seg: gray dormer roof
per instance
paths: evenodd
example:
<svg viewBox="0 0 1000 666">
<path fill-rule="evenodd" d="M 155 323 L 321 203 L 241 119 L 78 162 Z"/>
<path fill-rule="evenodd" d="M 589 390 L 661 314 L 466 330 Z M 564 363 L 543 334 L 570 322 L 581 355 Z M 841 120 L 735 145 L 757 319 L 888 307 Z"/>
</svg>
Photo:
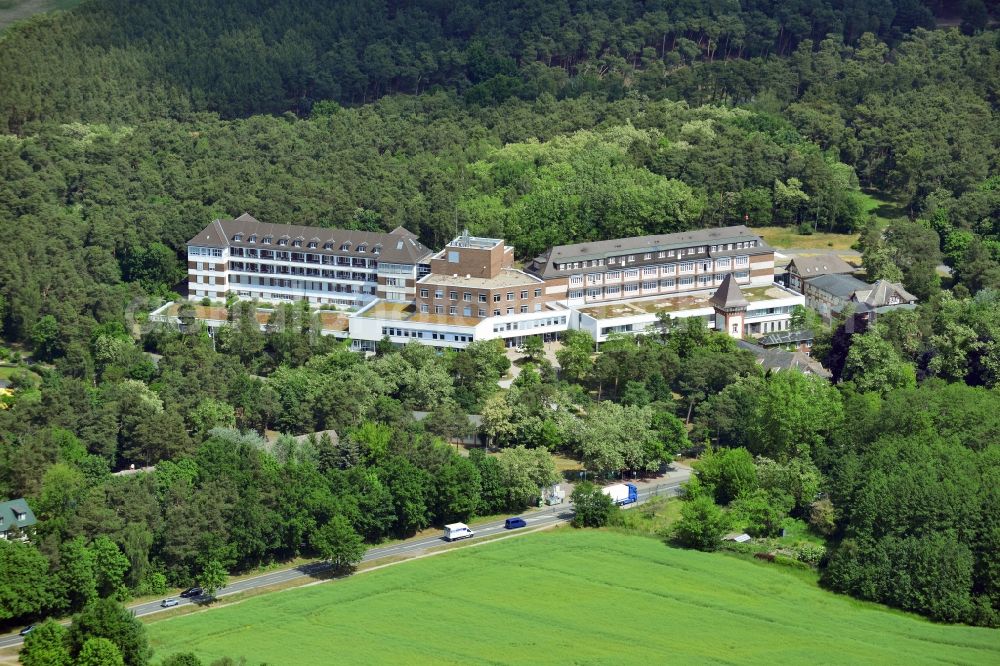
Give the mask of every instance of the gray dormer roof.
<svg viewBox="0 0 1000 666">
<path fill-rule="evenodd" d="M 375 256 L 371 253 L 359 253 L 356 248 L 363 245 L 367 248 L 379 247 L 378 261 L 402 264 L 415 264 L 429 260 L 432 252 L 419 242 L 416 235 L 399 226 L 389 233 L 336 229 L 324 229 L 299 225 L 284 225 L 264 223 L 245 213 L 233 220 L 214 220 L 197 235 L 188 241 L 188 245 L 222 248 L 232 246 L 236 247 L 269 248 L 261 242 L 266 236 L 278 240 L 304 240 L 308 237 L 318 241 L 320 233 L 336 244 L 328 251 L 322 245 L 308 250 L 316 254 L 343 254 L 347 252 L 361 256 Z M 339 247 L 350 242 L 350 250 L 341 251 Z M 250 236 L 256 236 L 257 243 L 249 243 Z"/>
<path fill-rule="evenodd" d="M 561 268 L 568 263 L 601 260 L 631 254 L 639 255 L 634 263 L 630 262 L 628 266 L 633 267 L 654 263 L 689 261 L 701 258 L 746 255 L 752 256 L 773 253 L 773 249 L 756 234 L 744 225 L 703 229 L 676 233 L 592 241 L 567 245 L 554 246 L 528 263 L 524 270 L 544 279 L 564 276 L 575 273 L 586 272 L 586 268 Z M 754 246 L 730 250 L 711 250 L 695 255 L 676 256 L 668 259 L 655 256 L 661 251 L 677 250 L 698 246 L 709 247 L 743 242 Z M 641 259 L 644 253 L 655 254 L 650 260 Z M 595 270 L 608 270 L 617 267 L 606 265 Z"/>
<path fill-rule="evenodd" d="M 804 278 L 809 278 L 822 275 L 837 274 L 852 274 L 855 269 L 848 263 L 836 255 L 828 254 L 811 257 L 803 256 L 794 258 L 789 262 L 788 271 Z"/>
<path fill-rule="evenodd" d="M 832 295 L 844 300 L 850 300 L 854 294 L 860 291 L 866 293 L 871 290 L 871 285 L 849 275 L 835 274 L 823 275 L 810 279 L 808 283 L 810 287 Z"/>
</svg>

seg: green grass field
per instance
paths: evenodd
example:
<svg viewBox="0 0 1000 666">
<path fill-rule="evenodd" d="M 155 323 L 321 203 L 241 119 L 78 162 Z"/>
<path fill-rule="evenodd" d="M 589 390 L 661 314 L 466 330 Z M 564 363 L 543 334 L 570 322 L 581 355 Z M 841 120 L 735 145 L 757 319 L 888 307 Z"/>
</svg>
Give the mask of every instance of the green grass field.
<svg viewBox="0 0 1000 666">
<path fill-rule="evenodd" d="M 258 597 L 231 606 L 160 621 L 149 625 L 155 663 L 174 652 L 193 651 L 206 661 L 224 656 L 277 665 L 403 663 L 535 663 L 806 663 L 840 664 L 1000 663 L 1000 631 L 937 624 L 823 591 L 803 577 L 769 564 L 669 548 L 653 538 L 562 528 L 402 564 L 335 582 Z"/>
<path fill-rule="evenodd" d="M 844 250 L 851 249 L 852 245 L 858 240 L 858 234 L 848 234 L 817 232 L 806 235 L 799 234 L 795 227 L 755 227 L 751 230 L 757 234 L 767 243 L 773 247 L 781 249 L 810 248 L 837 250 Z"/>
</svg>

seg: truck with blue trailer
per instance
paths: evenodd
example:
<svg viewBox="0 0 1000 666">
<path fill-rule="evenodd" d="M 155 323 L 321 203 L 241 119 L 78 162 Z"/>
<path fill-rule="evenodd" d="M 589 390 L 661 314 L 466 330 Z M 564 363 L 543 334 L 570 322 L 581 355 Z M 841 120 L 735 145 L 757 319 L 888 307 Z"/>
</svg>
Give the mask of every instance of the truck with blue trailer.
<svg viewBox="0 0 1000 666">
<path fill-rule="evenodd" d="M 614 503 L 619 506 L 625 506 L 633 504 L 638 501 L 638 489 L 634 484 L 628 483 L 622 483 L 609 486 L 602 488 L 602 493 L 610 497 Z"/>
</svg>

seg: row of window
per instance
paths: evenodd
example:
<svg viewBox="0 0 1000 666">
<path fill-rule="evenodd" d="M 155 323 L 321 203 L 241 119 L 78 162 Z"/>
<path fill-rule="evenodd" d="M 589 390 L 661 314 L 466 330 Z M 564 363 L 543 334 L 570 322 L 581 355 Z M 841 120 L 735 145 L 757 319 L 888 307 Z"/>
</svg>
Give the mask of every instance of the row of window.
<svg viewBox="0 0 1000 666">
<path fill-rule="evenodd" d="M 748 310 L 745 318 L 757 318 L 782 314 L 786 314 L 792 311 L 793 308 L 789 306 L 779 306 L 777 307 L 764 308 L 755 310 Z"/>
<path fill-rule="evenodd" d="M 462 316 L 469 317 L 473 317 L 473 308 L 469 306 L 462 307 Z M 441 305 L 434 305 L 434 315 L 445 315 L 445 306 Z M 453 305 L 448 307 L 447 314 L 451 316 L 457 316 L 458 312 L 458 307 Z M 476 316 L 484 319 L 487 315 L 487 309 L 478 307 Z M 427 304 L 420 304 L 420 312 L 424 314 L 430 314 L 430 306 Z M 518 313 L 525 314 L 529 312 L 529 305 L 521 305 L 518 310 Z M 515 307 L 506 307 L 506 314 L 511 315 L 515 314 Z M 493 316 L 501 316 L 502 312 L 500 308 L 493 309 Z M 534 304 L 534 312 L 541 312 L 541 303 Z"/>
<path fill-rule="evenodd" d="M 376 294 L 376 286 L 358 286 L 338 283 L 306 281 L 291 279 L 233 275 L 229 277 L 231 284 L 243 284 L 249 286 L 272 287 L 295 289 L 302 289 L 310 291 L 322 291 L 338 293 Z"/>
<path fill-rule="evenodd" d="M 585 292 L 588 298 L 631 296 L 638 295 L 640 289 L 644 292 L 660 290 L 673 290 L 677 288 L 681 289 L 694 287 L 697 282 L 697 287 L 704 288 L 719 284 L 724 280 L 725 275 L 721 274 L 713 275 L 685 276 L 676 279 L 671 278 L 626 284 L 621 286 L 613 285 L 602 287 L 590 287 L 585 290 L 570 290 L 568 295 L 570 299 L 578 299 L 583 297 Z M 749 271 L 737 271 L 734 276 L 738 280 L 749 280 Z"/>
<path fill-rule="evenodd" d="M 259 293 L 246 290 L 237 290 L 237 295 L 243 298 L 256 298 L 264 300 L 293 300 L 297 297 L 293 294 L 265 293 Z M 349 307 L 360 307 L 364 305 L 365 301 L 353 299 L 320 297 L 318 298 L 309 298 L 310 302 L 332 304 Z"/>
<path fill-rule="evenodd" d="M 193 246 L 188 248 L 188 252 L 189 256 L 206 256 L 219 257 L 223 256 L 223 251 L 221 248 L 217 248 L 195 247 Z"/>
<path fill-rule="evenodd" d="M 699 246 L 642 253 L 641 260 L 647 261 L 666 258 L 681 257 L 698 254 L 705 254 L 710 250 L 711 252 L 728 251 L 753 248 L 760 244 L 756 239 L 740 242 L 707 246 Z M 621 265 L 635 262 L 640 255 L 633 254 L 609 257 L 605 259 L 587 260 L 575 262 L 555 263 L 554 267 L 558 270 L 565 270 L 598 266 L 611 265 Z"/>
<path fill-rule="evenodd" d="M 562 326 L 566 324 L 566 316 L 555 317 L 517 322 L 506 322 L 499 324 L 493 326 L 494 333 L 500 333 L 505 331 L 520 330 L 530 330 L 535 328 L 539 328 L 553 326 Z"/>
<path fill-rule="evenodd" d="M 426 339 L 443 341 L 466 342 L 473 342 L 473 335 L 442 333 L 432 331 L 408 329 L 393 327 L 382 327 L 382 335 L 392 337 L 401 337 L 419 339 Z"/>
<path fill-rule="evenodd" d="M 291 242 L 291 247 L 302 247 L 303 243 L 305 239 L 301 237 L 292 239 L 288 236 L 283 236 L 278 239 L 277 245 L 282 246 L 286 246 Z M 353 244 L 351 241 L 346 241 L 339 246 L 339 251 L 350 252 Z M 368 251 L 368 247 L 367 243 L 361 242 L 354 251 L 360 253 L 364 253 Z M 273 244 L 273 236 L 268 235 L 261 238 L 261 244 Z M 307 248 L 314 249 L 318 247 L 318 240 L 313 239 L 306 244 Z M 380 253 L 382 248 L 382 244 L 375 244 L 370 251 L 376 255 Z M 333 250 L 335 242 L 329 241 L 323 244 L 323 250 Z M 258 239 L 257 234 L 252 234 L 247 237 L 247 243 L 257 243 Z M 243 233 L 237 233 L 231 238 L 235 242 L 243 242 Z"/>
<path fill-rule="evenodd" d="M 631 269 L 619 270 L 610 270 L 604 273 L 598 272 L 586 274 L 586 280 L 588 284 L 626 280 L 637 280 L 641 278 L 674 275 L 678 273 L 694 273 L 697 267 L 701 273 L 713 272 L 713 260 L 707 260 L 698 262 L 687 262 L 676 264 L 657 265 Z M 714 260 L 714 270 L 729 270 L 733 267 L 749 267 L 749 256 L 740 256 L 733 259 L 727 258 Z M 584 280 L 584 275 L 575 275 L 570 277 L 570 283 L 574 285 L 581 284 Z"/>
<path fill-rule="evenodd" d="M 440 300 L 445 299 L 445 291 L 441 288 L 436 288 L 434 294 L 434 298 Z M 459 292 L 453 290 L 448 292 L 448 299 L 454 301 L 459 300 Z M 466 302 L 472 302 L 472 292 L 464 292 L 461 299 Z M 429 288 L 421 288 L 419 294 L 421 298 L 429 298 Z M 479 293 L 478 298 L 478 303 L 488 303 L 487 294 L 483 293 Z M 529 298 L 529 290 L 521 290 L 519 295 L 520 299 L 524 300 Z M 506 292 L 506 301 L 515 301 L 515 292 Z M 493 302 L 498 303 L 502 301 L 502 294 L 497 293 L 493 295 Z M 542 293 L 542 288 L 536 288 L 533 293 L 535 298 L 541 297 Z"/>
<path fill-rule="evenodd" d="M 252 248 L 231 248 L 230 257 L 244 257 L 254 259 L 258 258 L 266 260 L 272 260 L 298 262 L 317 264 L 348 266 L 372 269 L 380 268 L 379 262 L 373 259 L 295 252 L 263 250 L 258 251 Z M 409 266 L 410 272 L 412 272 L 412 266 Z"/>
<path fill-rule="evenodd" d="M 230 262 L 230 272 L 255 273 L 275 275 L 287 275 L 313 277 L 320 277 L 330 279 L 377 283 L 377 275 L 346 271 L 335 271 L 315 268 L 301 267 L 288 267 L 254 263 Z"/>
</svg>

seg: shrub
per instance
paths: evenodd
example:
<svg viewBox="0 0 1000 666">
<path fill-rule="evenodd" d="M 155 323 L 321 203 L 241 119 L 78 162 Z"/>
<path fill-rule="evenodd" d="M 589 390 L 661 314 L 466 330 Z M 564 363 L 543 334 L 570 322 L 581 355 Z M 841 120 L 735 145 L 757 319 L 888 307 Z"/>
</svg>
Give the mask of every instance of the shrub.
<svg viewBox="0 0 1000 666">
<path fill-rule="evenodd" d="M 721 546 L 721 539 L 728 527 L 728 518 L 714 502 L 708 496 L 702 496 L 686 502 L 681 511 L 681 519 L 676 527 L 675 534 L 676 538 L 680 544 L 688 547 L 706 551 L 715 551 Z"/>
<path fill-rule="evenodd" d="M 818 566 L 826 554 L 826 547 L 821 545 L 808 542 L 802 542 L 793 547 L 795 558 L 799 561 L 814 566 Z"/>
</svg>

